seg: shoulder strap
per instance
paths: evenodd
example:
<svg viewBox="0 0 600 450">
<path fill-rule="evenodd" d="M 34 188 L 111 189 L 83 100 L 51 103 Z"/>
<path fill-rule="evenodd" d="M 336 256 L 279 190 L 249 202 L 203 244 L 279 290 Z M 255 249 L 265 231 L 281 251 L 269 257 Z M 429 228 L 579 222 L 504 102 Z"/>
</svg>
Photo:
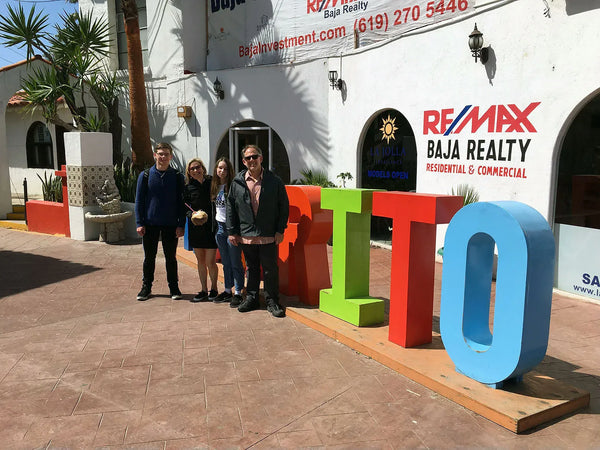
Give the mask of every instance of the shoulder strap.
<svg viewBox="0 0 600 450">
<path fill-rule="evenodd" d="M 148 190 L 149 171 L 150 169 L 148 168 L 144 170 L 143 175 L 143 183 L 144 191 L 147 192 Z"/>
</svg>

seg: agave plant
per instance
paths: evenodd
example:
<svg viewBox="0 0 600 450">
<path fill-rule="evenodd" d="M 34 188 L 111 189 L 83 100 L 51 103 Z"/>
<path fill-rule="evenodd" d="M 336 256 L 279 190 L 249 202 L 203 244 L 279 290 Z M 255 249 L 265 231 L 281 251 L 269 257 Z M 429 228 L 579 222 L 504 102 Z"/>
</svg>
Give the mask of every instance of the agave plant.
<svg viewBox="0 0 600 450">
<path fill-rule="evenodd" d="M 463 203 L 463 207 L 469 204 L 474 203 L 479 201 L 479 194 L 476 189 L 472 186 L 467 184 L 459 184 L 456 188 L 452 187 L 451 191 L 451 195 L 462 196 L 464 200 Z"/>
<path fill-rule="evenodd" d="M 115 184 L 118 188 L 122 202 L 135 202 L 136 189 L 137 183 L 137 173 L 128 157 L 122 164 L 115 164 L 114 169 L 114 176 Z"/>
<path fill-rule="evenodd" d="M 46 172 L 44 172 L 44 179 L 38 173 L 37 175 L 40 180 L 42 184 L 42 190 L 44 201 L 57 202 L 62 202 L 62 177 L 54 177 L 51 173 L 49 179 Z"/>
<path fill-rule="evenodd" d="M 479 202 L 479 194 L 476 189 L 472 186 L 468 184 L 459 184 L 456 188 L 452 187 L 451 191 L 451 195 L 459 196 L 463 196 L 463 207 L 469 204 Z M 437 250 L 437 253 L 443 257 L 444 246 Z"/>
</svg>

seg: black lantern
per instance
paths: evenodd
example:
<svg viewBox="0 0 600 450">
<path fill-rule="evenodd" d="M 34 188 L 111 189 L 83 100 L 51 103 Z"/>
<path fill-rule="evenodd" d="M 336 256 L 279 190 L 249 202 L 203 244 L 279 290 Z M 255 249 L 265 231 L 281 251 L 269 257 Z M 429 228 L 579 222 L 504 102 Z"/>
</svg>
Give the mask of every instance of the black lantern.
<svg viewBox="0 0 600 450">
<path fill-rule="evenodd" d="M 483 48 L 483 34 L 477 28 L 476 23 L 474 29 L 469 36 L 469 45 L 472 55 L 475 59 L 475 62 L 477 62 L 478 57 L 484 65 L 488 59 L 488 48 Z"/>
<path fill-rule="evenodd" d="M 223 100 L 224 98 L 224 91 L 221 83 L 217 77 L 213 84 L 213 88 L 215 93 L 219 99 Z"/>
<path fill-rule="evenodd" d="M 341 90 L 343 85 L 343 81 L 342 78 L 338 79 L 338 75 L 337 71 L 333 70 L 330 70 L 328 74 L 329 81 L 332 88 L 333 89 Z"/>
</svg>

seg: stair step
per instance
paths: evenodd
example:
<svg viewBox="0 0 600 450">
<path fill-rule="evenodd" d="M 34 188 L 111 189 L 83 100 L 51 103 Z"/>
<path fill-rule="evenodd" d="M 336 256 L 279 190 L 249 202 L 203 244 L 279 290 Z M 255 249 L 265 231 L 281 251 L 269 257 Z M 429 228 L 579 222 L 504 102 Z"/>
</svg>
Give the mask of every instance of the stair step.
<svg viewBox="0 0 600 450">
<path fill-rule="evenodd" d="M 23 205 L 14 205 L 13 203 L 12 208 L 13 213 L 24 213 L 25 211 L 25 206 Z"/>
<path fill-rule="evenodd" d="M 7 213 L 7 220 L 20 220 L 24 221 L 25 219 L 25 214 L 22 212 L 15 212 L 11 213 Z"/>
</svg>

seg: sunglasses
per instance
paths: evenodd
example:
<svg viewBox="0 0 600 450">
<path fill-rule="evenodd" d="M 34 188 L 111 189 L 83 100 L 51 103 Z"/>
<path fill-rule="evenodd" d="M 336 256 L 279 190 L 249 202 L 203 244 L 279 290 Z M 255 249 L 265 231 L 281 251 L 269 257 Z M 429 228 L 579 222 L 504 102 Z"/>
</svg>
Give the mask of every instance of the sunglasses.
<svg viewBox="0 0 600 450">
<path fill-rule="evenodd" d="M 189 168 L 189 171 L 198 171 L 202 170 L 202 167 L 200 166 L 194 166 Z"/>
<path fill-rule="evenodd" d="M 254 154 L 246 156 L 243 158 L 247 161 L 254 160 L 258 159 L 261 155 L 257 154 Z"/>
</svg>

